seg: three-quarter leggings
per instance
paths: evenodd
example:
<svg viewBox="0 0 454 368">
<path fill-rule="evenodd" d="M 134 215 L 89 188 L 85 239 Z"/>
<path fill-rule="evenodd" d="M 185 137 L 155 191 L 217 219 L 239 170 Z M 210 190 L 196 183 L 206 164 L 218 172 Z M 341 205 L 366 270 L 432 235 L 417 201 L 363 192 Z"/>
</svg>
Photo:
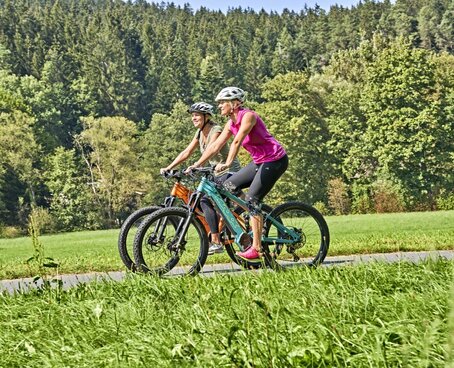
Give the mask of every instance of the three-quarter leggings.
<svg viewBox="0 0 454 368">
<path fill-rule="evenodd" d="M 254 205 L 258 205 L 270 191 L 276 182 L 286 170 L 288 166 L 288 156 L 286 155 L 278 160 L 271 162 L 267 162 L 260 164 L 256 164 L 252 162 L 231 176 L 224 182 L 224 186 L 231 191 L 237 191 L 249 187 L 249 189 L 246 195 L 246 201 L 250 202 Z"/>
</svg>

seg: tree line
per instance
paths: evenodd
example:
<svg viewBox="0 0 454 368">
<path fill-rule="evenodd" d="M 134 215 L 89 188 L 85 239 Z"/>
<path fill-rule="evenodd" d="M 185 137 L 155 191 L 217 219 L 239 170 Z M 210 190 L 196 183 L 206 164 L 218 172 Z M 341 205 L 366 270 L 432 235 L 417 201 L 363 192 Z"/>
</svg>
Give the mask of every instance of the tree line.
<svg viewBox="0 0 454 368">
<path fill-rule="evenodd" d="M 454 34 L 454 3 L 447 1 L 364 1 L 353 7 L 332 6 L 329 11 L 306 7 L 299 12 L 285 10 L 281 13 L 234 8 L 226 13 L 165 3 L 149 3 L 145 1 L 76 0 L 0 0 L 0 225 L 23 226 L 32 206 L 47 208 L 49 228 L 55 230 L 113 227 L 131 211 L 141 205 L 159 202 L 168 192 L 170 183 L 165 183 L 158 173 L 192 138 L 193 128 L 186 110 L 190 103 L 203 100 L 212 103 L 217 91 L 228 85 L 236 85 L 247 91 L 247 106 L 256 109 L 290 154 L 290 168 L 266 200 L 272 205 L 284 200 L 299 199 L 315 204 L 323 211 L 337 213 L 442 209 L 453 208 Z M 248 156 L 240 155 L 245 164 Z"/>
</svg>

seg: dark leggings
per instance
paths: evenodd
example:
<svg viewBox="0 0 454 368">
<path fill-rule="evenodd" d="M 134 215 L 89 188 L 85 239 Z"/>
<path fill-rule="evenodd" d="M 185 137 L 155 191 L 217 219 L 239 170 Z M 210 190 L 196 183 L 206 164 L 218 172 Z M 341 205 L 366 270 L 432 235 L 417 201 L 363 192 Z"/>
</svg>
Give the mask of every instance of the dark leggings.
<svg viewBox="0 0 454 368">
<path fill-rule="evenodd" d="M 285 156 L 276 161 L 259 164 L 252 162 L 231 176 L 224 182 L 224 186 L 231 191 L 237 191 L 249 187 L 249 189 L 246 195 L 246 201 L 250 202 L 253 205 L 258 205 L 270 191 L 276 182 L 286 170 L 288 166 L 288 157 L 286 154 Z"/>
</svg>

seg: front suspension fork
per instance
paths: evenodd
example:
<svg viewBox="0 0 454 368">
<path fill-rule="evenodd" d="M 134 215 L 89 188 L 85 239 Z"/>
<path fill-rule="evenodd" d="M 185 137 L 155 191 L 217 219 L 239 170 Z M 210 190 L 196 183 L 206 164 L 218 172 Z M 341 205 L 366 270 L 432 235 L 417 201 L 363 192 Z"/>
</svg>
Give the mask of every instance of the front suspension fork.
<svg viewBox="0 0 454 368">
<path fill-rule="evenodd" d="M 195 211 L 198 205 L 203 194 L 200 192 L 193 192 L 190 197 L 187 206 L 188 213 L 186 219 L 182 220 L 178 225 L 177 231 L 178 239 L 177 243 L 180 244 L 183 242 L 187 232 L 189 228 L 189 226 L 195 215 Z"/>
</svg>

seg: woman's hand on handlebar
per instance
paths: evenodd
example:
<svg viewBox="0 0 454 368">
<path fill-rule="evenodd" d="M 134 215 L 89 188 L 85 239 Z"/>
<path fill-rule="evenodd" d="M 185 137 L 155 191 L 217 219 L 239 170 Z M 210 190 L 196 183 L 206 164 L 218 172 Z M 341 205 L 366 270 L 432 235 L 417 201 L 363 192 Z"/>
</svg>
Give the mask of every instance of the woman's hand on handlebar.
<svg viewBox="0 0 454 368">
<path fill-rule="evenodd" d="M 195 163 L 191 165 L 184 170 L 184 174 L 186 175 L 190 174 L 193 170 L 194 169 L 200 166 L 196 163 Z"/>
<path fill-rule="evenodd" d="M 167 179 L 174 178 L 182 179 L 181 178 L 181 171 L 173 170 L 174 169 L 161 168 L 160 171 L 160 175 Z"/>
<path fill-rule="evenodd" d="M 220 163 L 216 165 L 215 170 L 215 171 L 217 174 L 225 172 L 230 168 L 230 165 L 228 165 L 224 163 Z"/>
</svg>

